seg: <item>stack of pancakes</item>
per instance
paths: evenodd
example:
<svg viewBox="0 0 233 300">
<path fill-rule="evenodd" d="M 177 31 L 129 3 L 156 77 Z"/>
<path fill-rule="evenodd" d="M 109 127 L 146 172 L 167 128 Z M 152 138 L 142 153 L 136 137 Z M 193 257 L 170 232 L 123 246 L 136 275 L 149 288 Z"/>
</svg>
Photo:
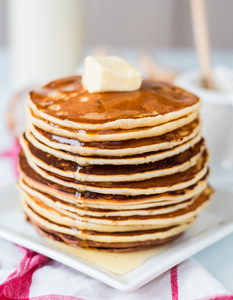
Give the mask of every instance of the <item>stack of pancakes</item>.
<svg viewBox="0 0 233 300">
<path fill-rule="evenodd" d="M 208 204 L 212 191 L 207 183 L 208 173 L 208 153 L 201 132 L 201 126 L 199 118 L 200 99 L 184 90 L 169 84 L 150 81 L 143 81 L 141 89 L 131 92 L 111 92 L 91 94 L 84 90 L 79 75 L 52 82 L 41 88 L 30 93 L 27 109 L 27 130 L 21 138 L 22 151 L 20 155 L 19 167 L 20 171 L 19 186 L 22 201 L 27 218 L 41 234 L 70 245 L 115 252 L 123 252 L 141 250 L 173 240 L 193 224 L 199 212 Z"/>
</svg>

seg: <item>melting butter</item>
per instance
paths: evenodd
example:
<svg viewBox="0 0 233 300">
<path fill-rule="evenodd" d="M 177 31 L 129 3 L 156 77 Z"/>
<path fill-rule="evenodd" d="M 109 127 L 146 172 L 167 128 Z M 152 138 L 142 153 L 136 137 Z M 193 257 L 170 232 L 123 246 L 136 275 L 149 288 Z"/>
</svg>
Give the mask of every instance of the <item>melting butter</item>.
<svg viewBox="0 0 233 300">
<path fill-rule="evenodd" d="M 97 250 L 85 249 L 78 247 L 68 245 L 61 242 L 53 241 L 55 240 L 46 239 L 47 242 L 57 250 L 61 251 L 66 254 L 74 256 L 78 258 L 86 261 L 99 267 L 103 268 L 116 274 L 124 274 L 129 272 L 143 264 L 146 260 L 155 255 L 165 250 L 170 247 L 171 243 L 165 245 L 159 246 L 146 250 L 139 251 L 126 253 L 111 253 L 99 251 Z"/>
<path fill-rule="evenodd" d="M 142 81 L 142 77 L 139 71 L 128 63 L 126 60 L 115 56 L 108 56 L 102 57 L 92 56 L 88 56 L 85 60 L 84 73 L 82 82 L 84 87 L 91 93 L 113 91 L 134 91 L 139 89 L 141 85 Z"/>
</svg>

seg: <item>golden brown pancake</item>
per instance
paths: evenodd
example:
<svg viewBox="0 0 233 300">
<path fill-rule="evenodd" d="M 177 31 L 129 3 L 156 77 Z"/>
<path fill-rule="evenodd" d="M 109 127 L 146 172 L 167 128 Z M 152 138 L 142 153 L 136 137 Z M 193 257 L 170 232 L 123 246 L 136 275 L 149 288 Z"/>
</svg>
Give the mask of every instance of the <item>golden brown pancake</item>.
<svg viewBox="0 0 233 300">
<path fill-rule="evenodd" d="M 154 126 L 141 127 L 129 129 L 117 129 L 95 130 L 73 129 L 49 122 L 45 119 L 40 118 L 34 115 L 30 109 L 27 109 L 27 118 L 28 122 L 33 124 L 39 128 L 50 133 L 69 138 L 77 139 L 82 142 L 97 142 L 122 141 L 132 139 L 136 139 L 147 138 L 155 136 L 163 135 L 167 133 L 175 130 L 190 123 L 196 119 L 199 115 L 199 111 L 195 111 L 187 115 L 171 121 Z"/>
<path fill-rule="evenodd" d="M 175 239 L 179 237 L 181 234 L 171 236 L 167 238 L 147 241 L 142 242 L 120 243 L 98 243 L 90 241 L 87 242 L 71 236 L 69 235 L 50 230 L 38 224 L 32 219 L 27 216 L 27 220 L 32 223 L 32 224 L 40 234 L 48 238 L 65 243 L 72 246 L 76 246 L 89 249 L 94 249 L 102 251 L 122 253 L 127 252 L 132 252 L 145 250 L 166 243 L 170 242 Z"/>
<path fill-rule="evenodd" d="M 64 202 L 72 203 L 80 208 L 107 209 L 119 210 L 132 209 L 137 209 L 154 206 L 158 203 L 162 203 L 165 205 L 169 205 L 169 203 L 178 203 L 194 197 L 202 192 L 207 186 L 208 173 L 195 184 L 183 189 L 160 194 L 132 196 L 116 195 L 94 193 L 90 192 L 80 192 L 74 189 L 57 184 L 44 178 L 37 173 L 27 164 L 25 164 L 21 161 L 23 169 L 20 168 L 21 177 L 19 181 L 25 190 L 25 185 L 32 188 L 35 192 L 37 191 L 56 197 Z"/>
<path fill-rule="evenodd" d="M 28 131 L 25 134 L 26 138 L 37 148 L 38 148 L 45 152 L 57 157 L 57 158 L 75 162 L 81 166 L 94 165 L 123 165 L 136 164 L 134 165 L 149 163 L 161 160 L 165 158 L 173 156 L 182 152 L 196 144 L 201 139 L 201 135 L 199 134 L 190 140 L 181 144 L 176 147 L 170 148 L 166 150 L 156 151 L 128 156 L 123 157 L 111 156 L 103 156 L 105 157 L 95 155 L 91 156 L 82 156 L 78 154 L 63 150 L 58 150 L 53 148 L 46 144 L 42 143 L 36 138 Z"/>
<path fill-rule="evenodd" d="M 174 156 L 152 163 L 137 165 L 128 165 L 126 166 L 120 165 L 113 168 L 109 165 L 100 166 L 98 165 L 84 167 L 77 164 L 77 163 L 58 158 L 37 148 L 23 137 L 21 144 L 27 157 L 40 167 L 58 175 L 82 181 L 138 181 L 172 174 L 183 171 L 195 165 L 199 157 L 201 156 L 205 149 L 204 141 L 202 140 L 185 151 Z"/>
<path fill-rule="evenodd" d="M 166 176 L 153 178 L 141 181 L 123 182 L 83 182 L 70 178 L 66 178 L 48 171 L 38 166 L 31 161 L 27 160 L 28 164 L 39 174 L 49 180 L 64 186 L 76 189 L 78 191 L 85 191 L 101 193 L 105 194 L 122 195 L 149 195 L 158 193 L 162 193 L 170 191 L 178 190 L 182 188 L 185 188 L 196 183 L 199 180 L 208 173 L 208 169 L 207 165 L 208 161 L 208 153 L 205 151 L 203 155 L 198 160 L 197 164 L 186 171 Z M 20 164 L 22 169 L 25 164 L 26 159 L 23 152 L 20 156 Z"/>
<path fill-rule="evenodd" d="M 163 214 L 181 209 L 186 207 L 191 204 L 196 200 L 196 196 L 183 200 L 185 201 L 175 199 L 175 201 L 169 200 L 171 201 L 157 202 L 150 206 L 132 208 L 131 206 L 116 210 L 112 210 L 107 204 L 104 209 L 87 206 L 85 205 L 81 206 L 77 203 L 60 200 L 60 199 L 47 193 L 42 193 L 35 189 L 33 189 L 28 185 L 20 178 L 19 183 L 20 189 L 22 190 L 32 198 L 34 197 L 38 199 L 42 202 L 51 207 L 56 207 L 57 210 L 65 214 L 68 213 L 71 215 L 74 213 L 76 215 L 83 216 L 106 217 L 111 216 L 115 217 L 124 216 L 136 215 L 143 216 Z M 200 193 L 204 190 L 203 189 Z"/>
<path fill-rule="evenodd" d="M 37 127 L 30 123 L 29 133 L 31 129 L 31 134 L 42 143 L 48 145 L 53 148 L 68 151 L 72 153 L 73 155 L 77 154 L 87 156 L 99 155 L 100 156 L 114 156 L 119 157 L 126 156 L 130 155 L 130 156 L 154 151 L 158 151 L 173 148 L 179 145 L 183 144 L 188 141 L 200 134 L 200 119 L 195 119 L 194 121 L 184 126 L 166 134 L 149 138 L 126 140 L 128 141 L 102 142 L 92 142 L 88 143 L 82 142 L 76 139 L 67 138 L 53 134 L 52 134 Z"/>
<path fill-rule="evenodd" d="M 30 98 L 29 105 L 34 111 L 34 113 L 39 115 L 49 121 L 72 128 L 97 130 L 119 128 L 126 129 L 161 124 L 188 114 L 200 108 L 200 99 L 196 96 L 182 89 L 167 83 L 160 83 L 152 81 L 143 81 L 141 88 L 139 90 L 131 92 L 110 92 L 90 94 L 83 89 L 80 76 L 74 76 L 51 82 L 39 89 L 35 90 L 30 93 Z"/>
<path fill-rule="evenodd" d="M 176 210 L 171 210 L 163 214 L 147 215 L 133 215 L 133 210 L 131 215 L 119 216 L 94 216 L 88 215 L 88 210 L 85 216 L 78 215 L 52 205 L 48 202 L 46 203 L 39 198 L 28 194 L 28 193 L 22 190 L 20 192 L 23 200 L 33 211 L 33 212 L 45 217 L 50 220 L 52 215 L 52 220 L 57 223 L 76 228 L 79 230 L 96 230 L 100 232 L 105 232 L 108 227 L 106 226 L 114 227 L 114 232 L 122 231 L 126 231 L 128 226 L 137 226 L 137 230 L 140 230 L 138 225 L 144 226 L 148 225 L 153 228 L 160 228 L 168 225 L 179 224 L 182 222 L 187 221 L 190 217 L 194 217 L 209 201 L 212 191 L 211 187 L 207 187 L 202 193 L 193 199 L 193 201 L 188 201 L 186 206 Z M 83 234 L 79 232 L 79 236 Z M 95 237 L 91 238 L 95 240 Z"/>
</svg>

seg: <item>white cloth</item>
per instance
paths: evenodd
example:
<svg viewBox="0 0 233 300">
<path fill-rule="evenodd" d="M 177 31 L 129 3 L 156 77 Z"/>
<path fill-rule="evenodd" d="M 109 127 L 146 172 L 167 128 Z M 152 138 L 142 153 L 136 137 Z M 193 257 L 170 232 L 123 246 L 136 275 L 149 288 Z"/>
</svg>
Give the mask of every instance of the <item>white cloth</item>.
<svg viewBox="0 0 233 300">
<path fill-rule="evenodd" d="M 46 264 L 34 272 L 30 289 L 30 298 L 38 296 L 55 294 L 56 295 L 63 295 L 76 297 L 84 299 L 99 300 L 120 300 L 124 299 L 131 300 L 151 299 L 162 300 L 166 300 L 170 299 L 175 300 L 184 300 L 205 299 L 211 297 L 221 296 L 221 299 L 227 299 L 226 296 L 231 294 L 215 279 L 197 262 L 193 259 L 189 259 L 178 265 L 177 271 L 177 287 L 172 290 L 171 283 L 171 272 L 168 271 L 136 291 L 129 293 L 120 292 L 94 279 L 53 260 L 48 261 Z M 23 251 L 12 243 L 0 239 L 0 284 L 16 269 L 19 262 L 23 257 Z"/>
</svg>

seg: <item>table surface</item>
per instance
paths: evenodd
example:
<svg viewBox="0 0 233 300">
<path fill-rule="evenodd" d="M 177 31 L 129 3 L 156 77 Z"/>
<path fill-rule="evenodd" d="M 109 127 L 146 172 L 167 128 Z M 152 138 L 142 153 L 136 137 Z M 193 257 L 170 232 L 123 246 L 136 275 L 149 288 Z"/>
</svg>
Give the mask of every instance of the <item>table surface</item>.
<svg viewBox="0 0 233 300">
<path fill-rule="evenodd" d="M 233 234 L 230 235 L 195 255 L 194 258 L 198 261 L 218 280 L 230 291 L 233 292 L 233 255 L 232 251 L 233 247 Z M 8 51 L 4 48 L 0 48 L 0 97 L 1 101 L 0 110 L 0 134 L 1 138 L 0 147 L 0 151 L 9 147 L 12 139 L 7 129 L 5 119 L 6 121 L 6 111 L 9 104 L 9 100 L 14 91 L 11 86 L 9 68 Z M 181 71 L 196 68 L 198 62 L 195 54 L 192 50 L 178 49 L 173 50 L 163 50 L 153 51 L 153 57 L 155 57 L 157 61 L 163 65 L 169 66 Z M 11 162 L 8 160 L 2 159 L 0 162 L 0 186 L 1 186 L 13 181 L 13 174 Z M 220 52 L 214 52 L 213 59 L 215 63 L 233 67 L 233 52 Z M 126 56 L 133 52 L 133 57 L 136 57 L 138 52 L 134 49 L 124 49 L 119 51 L 126 54 Z"/>
</svg>

